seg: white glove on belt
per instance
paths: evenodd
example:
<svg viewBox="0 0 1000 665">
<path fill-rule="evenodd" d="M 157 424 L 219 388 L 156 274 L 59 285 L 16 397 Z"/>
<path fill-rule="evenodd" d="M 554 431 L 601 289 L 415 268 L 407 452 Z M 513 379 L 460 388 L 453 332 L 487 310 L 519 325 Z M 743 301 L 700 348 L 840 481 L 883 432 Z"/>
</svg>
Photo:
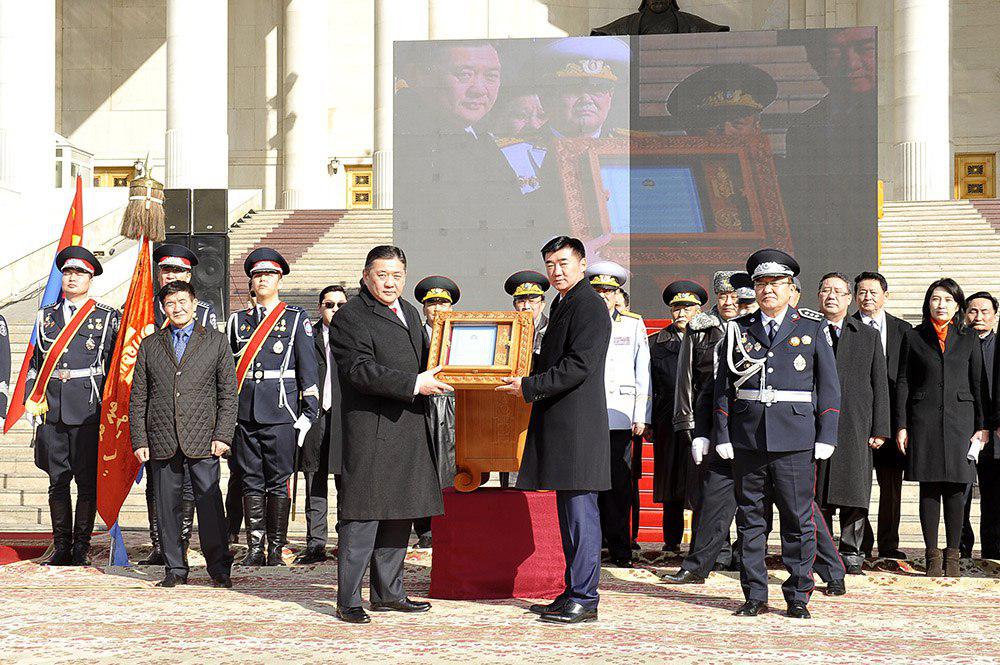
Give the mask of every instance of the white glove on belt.
<svg viewBox="0 0 1000 665">
<path fill-rule="evenodd" d="M 692 440 L 691 449 L 691 454 L 696 465 L 700 465 L 704 457 L 708 454 L 710 446 L 710 442 L 708 438 L 704 437 L 696 437 Z"/>
<path fill-rule="evenodd" d="M 835 446 L 826 443 L 816 442 L 815 445 L 815 459 L 820 460 L 825 460 L 830 458 L 833 454 L 835 450 Z"/>
<path fill-rule="evenodd" d="M 974 462 L 978 460 L 978 457 L 984 446 L 976 441 L 972 441 L 967 455 L 968 459 Z"/>
<path fill-rule="evenodd" d="M 732 443 L 724 443 L 716 446 L 716 451 L 720 458 L 726 460 L 730 460 L 734 459 L 734 449 Z"/>
<path fill-rule="evenodd" d="M 297 446 L 301 448 L 304 444 L 305 439 L 307 434 L 311 428 L 312 422 L 304 415 L 300 415 L 293 426 L 298 432 Z"/>
</svg>

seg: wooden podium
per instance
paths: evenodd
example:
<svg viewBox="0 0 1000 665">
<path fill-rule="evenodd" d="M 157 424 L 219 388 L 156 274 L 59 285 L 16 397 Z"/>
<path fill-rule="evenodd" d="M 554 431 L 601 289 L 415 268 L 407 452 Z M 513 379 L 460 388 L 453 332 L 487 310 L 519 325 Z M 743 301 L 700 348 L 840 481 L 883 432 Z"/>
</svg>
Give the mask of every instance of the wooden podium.
<svg viewBox="0 0 1000 665">
<path fill-rule="evenodd" d="M 533 317 L 530 312 L 451 312 L 437 314 L 429 354 L 428 368 L 442 366 L 438 379 L 455 387 L 455 447 L 456 465 L 455 488 L 468 493 L 481 485 L 481 474 L 494 471 L 513 472 L 518 471 L 524 447 L 531 407 L 521 398 L 495 392 L 504 377 L 527 376 L 530 370 L 534 336 Z"/>
</svg>

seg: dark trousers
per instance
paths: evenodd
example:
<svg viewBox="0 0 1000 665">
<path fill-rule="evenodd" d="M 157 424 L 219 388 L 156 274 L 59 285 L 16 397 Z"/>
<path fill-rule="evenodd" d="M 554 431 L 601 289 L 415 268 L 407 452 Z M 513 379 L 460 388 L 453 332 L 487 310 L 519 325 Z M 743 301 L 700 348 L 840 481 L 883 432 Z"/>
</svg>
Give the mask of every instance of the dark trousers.
<svg viewBox="0 0 1000 665">
<path fill-rule="evenodd" d="M 284 498 L 288 498 L 288 481 L 294 471 L 294 458 L 296 446 L 296 431 L 291 423 L 268 425 L 253 423 L 238 422 L 237 429 L 239 433 L 235 456 L 243 477 L 243 494 L 248 495 L 270 495 Z"/>
<path fill-rule="evenodd" d="M 876 477 L 880 492 L 878 508 L 878 530 L 877 537 L 878 551 L 880 556 L 899 549 L 899 531 L 901 508 L 903 470 L 894 468 L 876 468 Z"/>
<path fill-rule="evenodd" d="M 431 518 L 429 517 L 414 519 L 413 522 L 413 531 L 418 537 L 429 536 L 431 535 Z"/>
<path fill-rule="evenodd" d="M 305 512 L 307 528 L 307 547 L 314 548 L 325 548 L 328 540 L 328 474 L 325 469 L 319 472 L 304 472 L 306 486 L 305 501 Z"/>
<path fill-rule="evenodd" d="M 920 498 L 919 511 L 922 534 L 927 548 L 937 548 L 940 519 L 943 505 L 946 539 L 946 547 L 956 549 L 960 547 L 965 500 L 968 487 L 966 483 L 938 482 L 919 482 Z"/>
<path fill-rule="evenodd" d="M 971 524 L 971 510 L 974 494 L 974 488 L 972 483 L 967 485 L 966 492 L 961 536 L 960 541 L 960 550 L 962 558 L 971 558 L 973 549 L 975 544 L 975 533 Z"/>
<path fill-rule="evenodd" d="M 663 543 L 670 549 L 679 549 L 683 537 L 684 527 L 684 501 L 677 502 L 667 502 L 663 503 L 662 525 Z"/>
<path fill-rule="evenodd" d="M 733 552 L 730 543 L 730 529 L 737 510 L 732 464 L 726 461 L 717 459 L 703 463 L 705 467 L 701 472 L 701 486 L 695 511 L 694 537 L 688 554 L 680 567 L 703 577 L 707 577 L 717 562 L 727 566 L 731 564 Z"/>
<path fill-rule="evenodd" d="M 638 542 L 640 523 L 641 503 L 639 485 L 643 476 L 642 459 L 644 445 L 642 436 L 633 437 L 632 450 L 632 497 L 631 520 L 631 529 L 630 534 L 632 542 Z"/>
<path fill-rule="evenodd" d="M 766 561 L 767 513 L 766 504 L 772 501 L 778 508 L 781 532 L 782 559 L 790 577 L 781 585 L 786 602 L 807 602 L 814 587 L 812 572 L 816 556 L 816 526 L 814 512 L 814 493 L 815 471 L 812 449 L 778 453 L 736 448 L 733 462 L 737 500 L 737 522 L 741 540 L 742 559 L 741 582 L 747 600 L 767 601 L 768 594 Z"/>
<path fill-rule="evenodd" d="M 832 530 L 828 525 L 818 505 L 813 500 L 812 519 L 816 536 L 816 555 L 813 564 L 813 570 L 823 581 L 828 583 L 835 580 L 844 580 L 846 573 L 846 568 L 832 535 Z"/>
<path fill-rule="evenodd" d="M 860 507 L 845 507 L 829 506 L 823 509 L 824 522 L 827 532 L 832 534 L 834 513 L 839 512 L 840 534 L 839 553 L 844 563 L 851 566 L 862 566 L 865 559 L 863 544 L 868 511 Z"/>
<path fill-rule="evenodd" d="M 150 502 L 155 500 L 155 477 L 151 469 L 151 464 L 148 464 L 146 470 L 147 478 L 145 494 L 147 501 L 147 506 Z M 185 465 L 183 472 L 182 499 L 186 501 L 194 501 L 194 496 L 191 478 Z"/>
<path fill-rule="evenodd" d="M 231 453 L 227 460 L 229 475 L 225 500 L 225 508 L 229 533 L 238 536 L 242 529 L 243 518 L 242 481 L 242 474 Z M 237 445 L 234 440 L 234 447 Z"/>
<path fill-rule="evenodd" d="M 632 430 L 610 430 L 611 457 L 611 489 L 599 492 L 598 499 L 602 536 L 607 545 L 611 558 L 616 561 L 631 560 L 630 516 L 632 504 Z"/>
<path fill-rule="evenodd" d="M 340 522 L 338 544 L 338 608 L 361 607 L 361 587 L 364 575 L 370 564 L 370 602 L 390 602 L 403 600 L 406 596 L 403 584 L 404 562 L 412 520 L 345 520 Z"/>
<path fill-rule="evenodd" d="M 977 465 L 977 471 L 979 479 L 980 503 L 980 536 L 982 557 L 989 559 L 1000 559 L 1000 460 L 994 459 L 992 446 L 988 446 L 984 450 Z"/>
<path fill-rule="evenodd" d="M 213 577 L 230 573 L 232 562 L 227 536 L 227 528 L 220 485 L 219 458 L 191 459 L 179 451 L 169 460 L 150 460 L 151 476 L 154 480 L 157 515 L 161 538 L 161 546 L 166 565 L 166 570 L 186 579 L 188 572 L 180 536 L 181 524 L 181 504 L 185 474 L 190 477 L 195 501 L 200 547 L 206 559 L 208 573 Z"/>
<path fill-rule="evenodd" d="M 597 492 L 591 491 L 557 490 L 556 497 L 561 538 L 566 566 L 564 578 L 565 588 L 561 598 L 576 602 L 588 609 L 596 608 L 599 602 L 598 587 L 600 572 L 601 531 Z"/>
<path fill-rule="evenodd" d="M 96 501 L 97 487 L 97 463 L 99 428 L 98 424 L 88 425 L 67 425 L 60 423 L 42 423 L 36 430 L 37 445 L 44 447 L 49 478 L 48 494 L 50 499 L 70 501 L 70 484 L 73 479 L 76 483 L 78 500 Z"/>
</svg>

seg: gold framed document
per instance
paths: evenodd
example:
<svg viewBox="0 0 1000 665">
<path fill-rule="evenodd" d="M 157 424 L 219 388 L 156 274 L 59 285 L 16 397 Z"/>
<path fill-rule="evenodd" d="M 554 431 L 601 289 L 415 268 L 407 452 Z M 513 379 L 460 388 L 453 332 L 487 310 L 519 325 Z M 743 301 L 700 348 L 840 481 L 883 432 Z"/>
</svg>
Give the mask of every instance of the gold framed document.
<svg viewBox="0 0 1000 665">
<path fill-rule="evenodd" d="M 531 408 L 522 398 L 495 392 L 494 388 L 502 384 L 505 377 L 526 376 L 530 373 L 534 334 L 534 324 L 531 312 L 451 312 L 437 314 L 430 347 L 428 367 L 443 366 L 437 378 L 455 387 L 455 435 L 456 473 L 454 485 L 460 491 L 471 491 L 480 486 L 481 474 L 495 471 L 517 472 L 523 451 Z"/>
</svg>

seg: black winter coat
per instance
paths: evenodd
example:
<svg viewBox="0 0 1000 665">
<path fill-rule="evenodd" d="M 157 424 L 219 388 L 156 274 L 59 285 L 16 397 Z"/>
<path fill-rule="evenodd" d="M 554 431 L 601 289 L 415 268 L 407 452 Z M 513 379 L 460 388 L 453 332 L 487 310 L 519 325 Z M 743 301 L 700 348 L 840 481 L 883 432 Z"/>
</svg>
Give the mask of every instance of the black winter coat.
<svg viewBox="0 0 1000 665">
<path fill-rule="evenodd" d="M 605 362 L 610 341 L 612 325 L 606 305 L 584 278 L 564 295 L 553 302 L 547 329 L 543 338 L 537 364 L 530 376 L 522 380 L 523 397 L 532 407 L 524 451 L 516 485 L 518 489 L 529 489 L 597 491 L 610 489 L 610 438 L 605 391 Z"/>
<path fill-rule="evenodd" d="M 307 434 L 299 456 L 298 470 L 306 472 L 316 472 L 323 471 L 328 474 L 340 474 L 342 463 L 342 431 L 340 374 L 334 365 L 330 379 L 331 407 L 327 412 L 322 409 L 326 396 L 326 381 L 328 369 L 322 319 L 314 324 L 314 339 L 317 358 L 320 415 Z"/>
<path fill-rule="evenodd" d="M 683 340 L 675 326 L 671 325 L 650 337 L 650 349 L 653 398 L 652 420 L 654 437 L 654 462 L 653 499 L 657 502 L 682 502 L 688 493 L 688 472 L 690 456 L 690 443 L 692 434 L 690 430 L 674 431 L 674 411 L 679 359 Z"/>
<path fill-rule="evenodd" d="M 886 313 L 886 325 L 887 329 L 885 353 L 889 391 L 890 404 L 895 405 L 896 399 L 896 385 L 899 368 L 900 350 L 905 333 L 913 328 L 910 324 L 899 318 Z M 873 466 L 877 468 L 902 470 L 905 466 L 906 458 L 898 449 L 898 447 L 891 441 L 877 450 L 873 451 Z M 890 408 L 890 427 L 893 437 L 897 430 L 895 410 L 894 406 Z M 861 321 L 860 313 L 856 312 L 852 317 L 856 320 Z"/>
</svg>

